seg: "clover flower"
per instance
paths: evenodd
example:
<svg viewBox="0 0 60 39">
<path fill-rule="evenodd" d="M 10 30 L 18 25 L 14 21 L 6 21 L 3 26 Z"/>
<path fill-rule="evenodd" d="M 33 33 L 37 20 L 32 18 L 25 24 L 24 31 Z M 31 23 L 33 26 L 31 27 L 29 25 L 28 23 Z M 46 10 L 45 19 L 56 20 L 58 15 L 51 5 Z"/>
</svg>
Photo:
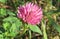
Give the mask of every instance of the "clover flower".
<svg viewBox="0 0 60 39">
<path fill-rule="evenodd" d="M 40 8 L 37 4 L 29 3 L 24 4 L 26 5 L 20 6 L 18 8 L 18 13 L 17 14 L 18 18 L 20 18 L 25 22 L 29 24 L 35 25 L 40 23 L 43 16 L 43 13 L 41 7 Z"/>
</svg>

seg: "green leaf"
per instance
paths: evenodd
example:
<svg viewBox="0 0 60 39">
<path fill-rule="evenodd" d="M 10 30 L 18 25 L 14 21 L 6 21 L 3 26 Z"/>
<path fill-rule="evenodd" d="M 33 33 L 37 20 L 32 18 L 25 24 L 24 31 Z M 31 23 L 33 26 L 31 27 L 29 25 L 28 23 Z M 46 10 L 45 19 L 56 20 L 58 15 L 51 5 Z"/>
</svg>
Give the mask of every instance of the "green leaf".
<svg viewBox="0 0 60 39">
<path fill-rule="evenodd" d="M 16 16 L 16 13 L 9 10 L 7 10 L 7 14 L 11 16 Z"/>
<path fill-rule="evenodd" d="M 12 38 L 6 37 L 3 39 L 10 39 Z"/>
<path fill-rule="evenodd" d="M 8 22 L 4 22 L 6 23 L 3 23 L 3 26 L 5 30 L 9 30 L 11 26 L 12 25 Z"/>
<path fill-rule="evenodd" d="M 8 22 L 12 24 L 15 23 L 17 27 L 18 26 L 22 25 L 22 23 L 17 17 L 10 16 L 8 17 L 4 19 L 3 18 L 3 22 Z"/>
<path fill-rule="evenodd" d="M 0 31 L 1 34 L 3 32 L 1 31 Z"/>
<path fill-rule="evenodd" d="M 4 39 L 2 34 L 0 34 L 0 39 Z"/>
<path fill-rule="evenodd" d="M 8 14 L 6 14 L 6 9 L 2 8 L 0 10 L 0 16 L 4 16 Z"/>
<path fill-rule="evenodd" d="M 19 32 L 19 27 L 17 27 L 15 23 L 11 25 L 13 26 L 10 28 L 10 35 L 12 36 L 16 36 Z"/>
<path fill-rule="evenodd" d="M 42 33 L 38 26 L 34 25 L 29 25 L 31 24 L 28 25 L 30 29 L 34 32 L 36 32 L 42 35 Z"/>
<path fill-rule="evenodd" d="M 2 20 L 5 22 L 8 22 L 13 23 L 17 22 L 17 23 L 21 21 L 16 17 L 10 16 Z"/>
<path fill-rule="evenodd" d="M 48 17 L 49 21 L 50 25 L 52 25 L 60 34 L 60 25 L 55 22 L 54 19 L 49 16 Z"/>
<path fill-rule="evenodd" d="M 20 32 L 20 28 L 22 25 L 22 23 L 18 18 L 10 16 L 2 20 L 5 22 L 4 27 L 7 28 L 8 31 L 6 32 L 8 32 L 10 36 L 14 37 Z M 9 30 L 8 28 L 9 26 Z M 6 24 L 6 22 L 7 22 L 7 23 Z M 10 24 L 9 25 L 9 23 L 10 23 Z M 11 25 L 11 26 L 10 27 L 10 25 Z"/>
<path fill-rule="evenodd" d="M 16 23 L 18 24 L 14 23 L 13 23 L 11 28 L 10 29 L 10 35 L 14 37 L 15 36 L 20 32 L 20 24 L 22 23 Z"/>
<path fill-rule="evenodd" d="M 0 2 L 5 3 L 6 3 L 7 0 L 0 0 Z"/>
</svg>

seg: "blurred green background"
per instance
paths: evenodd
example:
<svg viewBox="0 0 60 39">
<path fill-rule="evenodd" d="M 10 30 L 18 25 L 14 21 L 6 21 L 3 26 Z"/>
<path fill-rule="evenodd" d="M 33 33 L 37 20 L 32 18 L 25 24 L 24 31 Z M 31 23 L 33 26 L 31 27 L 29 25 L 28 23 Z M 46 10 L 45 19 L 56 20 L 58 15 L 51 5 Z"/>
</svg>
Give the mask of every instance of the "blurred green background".
<svg viewBox="0 0 60 39">
<path fill-rule="evenodd" d="M 46 24 L 46 28 L 47 38 L 50 39 L 60 39 L 60 0 L 0 0 L 0 39 L 28 39 L 28 33 L 27 31 L 24 35 L 20 36 L 21 31 L 22 33 L 21 29 L 22 25 L 21 27 L 22 23 L 21 22 L 17 17 L 17 10 L 18 6 L 23 5 L 28 2 L 32 2 L 38 4 L 40 8 L 41 6 L 42 8 L 44 17 L 43 18 Z M 32 36 L 31 34 L 32 39 L 43 39 L 43 35 L 39 35 L 38 33 L 32 32 Z M 42 32 L 42 29 L 40 25 L 42 24 L 38 25 L 38 26 L 41 30 Z"/>
</svg>

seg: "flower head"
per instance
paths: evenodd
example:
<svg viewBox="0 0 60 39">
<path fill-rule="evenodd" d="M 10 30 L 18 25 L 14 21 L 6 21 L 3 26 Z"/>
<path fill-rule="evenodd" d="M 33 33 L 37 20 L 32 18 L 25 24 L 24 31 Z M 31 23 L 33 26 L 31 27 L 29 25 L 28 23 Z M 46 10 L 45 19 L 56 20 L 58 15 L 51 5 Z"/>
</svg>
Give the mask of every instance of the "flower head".
<svg viewBox="0 0 60 39">
<path fill-rule="evenodd" d="M 40 23 L 41 19 L 42 19 L 43 15 L 41 7 L 40 8 L 37 4 L 29 3 L 24 4 L 26 5 L 20 6 L 18 7 L 18 11 L 17 16 L 23 20 L 25 22 L 29 24 L 35 25 Z"/>
</svg>

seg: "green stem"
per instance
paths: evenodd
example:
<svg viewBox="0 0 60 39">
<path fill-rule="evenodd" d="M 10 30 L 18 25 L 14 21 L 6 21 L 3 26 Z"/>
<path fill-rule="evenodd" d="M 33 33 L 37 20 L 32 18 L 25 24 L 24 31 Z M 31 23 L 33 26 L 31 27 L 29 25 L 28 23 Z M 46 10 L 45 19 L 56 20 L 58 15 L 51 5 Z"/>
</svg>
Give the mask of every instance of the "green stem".
<svg viewBox="0 0 60 39">
<path fill-rule="evenodd" d="M 29 39 L 31 39 L 31 30 L 29 30 Z"/>
<path fill-rule="evenodd" d="M 48 39 L 47 36 L 46 31 L 45 27 L 46 28 L 45 24 L 42 22 L 42 26 L 43 32 L 44 39 Z"/>
</svg>

